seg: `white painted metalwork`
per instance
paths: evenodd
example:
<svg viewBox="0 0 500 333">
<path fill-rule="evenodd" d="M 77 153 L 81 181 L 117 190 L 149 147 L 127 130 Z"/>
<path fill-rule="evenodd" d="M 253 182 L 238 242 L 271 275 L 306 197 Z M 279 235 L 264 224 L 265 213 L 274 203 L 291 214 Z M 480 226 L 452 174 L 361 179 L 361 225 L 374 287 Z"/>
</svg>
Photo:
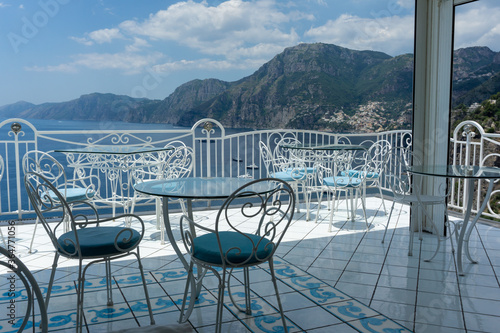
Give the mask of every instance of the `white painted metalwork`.
<svg viewBox="0 0 500 333">
<path fill-rule="evenodd" d="M 500 162 L 500 133 L 486 133 L 479 123 L 470 120 L 462 122 L 455 128 L 451 139 L 452 147 L 452 153 L 451 160 L 452 164 L 456 164 L 468 166 L 498 166 Z M 455 178 L 452 182 L 451 194 L 449 207 L 456 209 L 464 214 L 466 210 L 467 195 L 468 191 L 466 181 Z M 479 180 L 475 191 L 474 204 L 472 211 L 474 213 L 478 211 L 485 196 L 486 190 L 488 183 L 484 180 Z M 491 204 L 499 200 L 497 197 L 500 191 L 500 185 L 498 181 L 492 192 L 490 201 L 482 215 L 494 218 L 500 218 L 500 211 L 495 211 Z"/>
<path fill-rule="evenodd" d="M 198 177 L 234 177 L 263 178 L 267 176 L 265 167 L 259 152 L 259 141 L 267 142 L 273 151 L 277 143 L 273 138 L 281 137 L 285 134 L 292 135 L 302 143 L 331 144 L 340 142 L 358 144 L 365 140 L 379 141 L 386 140 L 393 146 L 407 147 L 412 145 L 412 133 L 405 130 L 365 134 L 340 134 L 317 131 L 280 129 L 272 130 L 252 130 L 244 131 L 224 128 L 220 123 L 212 119 L 203 119 L 197 122 L 190 128 L 180 128 L 160 130 L 88 130 L 74 131 L 38 130 L 31 122 L 18 118 L 0 121 L 0 155 L 5 161 L 4 177 L 0 184 L 0 193 L 2 220 L 34 218 L 33 211 L 29 204 L 21 182 L 23 177 L 21 165 L 22 158 L 27 151 L 34 150 L 50 151 L 59 148 L 85 147 L 91 144 L 112 145 L 126 145 L 136 147 L 147 145 L 155 147 L 163 147 L 170 142 L 178 140 L 193 148 L 193 169 L 190 175 Z M 490 151 L 499 151 L 500 134 L 486 133 L 478 126 L 476 137 L 470 140 L 469 153 L 471 164 L 490 163 L 493 156 L 484 155 L 482 147 L 488 146 Z M 461 136 L 462 124 L 457 127 L 456 133 L 452 139 L 452 150 L 458 163 L 464 162 L 466 142 Z M 450 206 L 457 209 L 463 209 L 463 185 L 456 183 L 450 198 Z M 112 194 L 112 187 L 107 177 L 101 177 L 100 197 L 109 198 Z M 154 200 L 139 202 L 137 208 L 153 210 Z M 490 217 L 499 218 L 499 213 L 487 208 L 484 214 Z M 59 154 L 58 161 L 67 167 L 67 162 L 64 154 Z M 382 189 L 388 189 L 388 184 L 382 183 Z M 492 201 L 495 197 L 497 191 L 492 194 Z M 477 203 L 473 211 L 477 211 Z"/>
</svg>

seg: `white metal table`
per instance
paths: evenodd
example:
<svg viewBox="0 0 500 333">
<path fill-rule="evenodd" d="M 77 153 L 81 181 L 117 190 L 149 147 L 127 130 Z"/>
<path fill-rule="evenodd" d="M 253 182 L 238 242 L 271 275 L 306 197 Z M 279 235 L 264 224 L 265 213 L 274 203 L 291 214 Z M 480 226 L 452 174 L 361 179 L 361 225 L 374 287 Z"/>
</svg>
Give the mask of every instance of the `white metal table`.
<svg viewBox="0 0 500 333">
<path fill-rule="evenodd" d="M 111 195 L 101 200 L 106 203 L 111 204 L 113 216 L 115 215 L 116 205 L 121 205 L 126 213 L 128 212 L 128 206 L 133 197 L 132 190 L 133 188 L 131 172 L 137 169 L 146 167 L 151 168 L 157 168 L 160 174 L 168 150 L 173 150 L 173 147 L 136 146 L 129 145 L 91 145 L 79 148 L 56 149 L 55 152 L 65 153 L 68 164 L 68 166 L 73 168 L 76 176 L 84 170 L 95 170 L 99 173 L 104 174 L 106 178 L 110 183 Z"/>
<path fill-rule="evenodd" d="M 450 178 L 460 178 L 466 181 L 468 191 L 467 195 L 466 210 L 458 239 L 457 252 L 457 262 L 459 275 L 464 275 L 463 270 L 462 256 L 464 251 L 468 259 L 473 263 L 478 263 L 470 256 L 469 245 L 469 238 L 474 227 L 487 205 L 494 186 L 494 180 L 500 178 L 500 168 L 492 167 L 469 166 L 457 165 L 422 165 L 408 167 L 408 171 L 414 174 Z M 489 185 L 479 210 L 471 223 L 470 221 L 471 212 L 473 204 L 474 181 L 482 179 L 488 180 Z"/>
</svg>

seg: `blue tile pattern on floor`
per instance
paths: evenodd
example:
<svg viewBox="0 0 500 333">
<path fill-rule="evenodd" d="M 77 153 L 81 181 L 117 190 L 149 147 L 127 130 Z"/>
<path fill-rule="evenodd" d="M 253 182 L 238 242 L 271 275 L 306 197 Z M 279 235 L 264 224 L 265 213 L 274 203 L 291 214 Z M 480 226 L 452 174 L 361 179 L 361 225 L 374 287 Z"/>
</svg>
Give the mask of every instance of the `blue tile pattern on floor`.
<svg viewBox="0 0 500 333">
<path fill-rule="evenodd" d="M 395 332 L 407 331 L 404 326 L 417 333 L 437 332 L 470 333 L 497 333 L 500 322 L 500 224 L 486 220 L 477 224 L 469 242 L 472 257 L 479 263 L 464 262 L 465 277 L 457 273 L 456 254 L 452 251 L 450 239 L 442 239 L 438 255 L 430 262 L 423 261 L 434 252 L 437 239 L 434 235 L 423 233 L 423 240 L 415 239 L 412 257 L 408 256 L 409 230 L 409 207 L 397 206 L 389 222 L 383 211 L 380 198 L 368 197 L 366 201 L 370 227 L 367 231 L 364 221 L 349 221 L 344 209 L 336 210 L 333 231 L 328 233 L 329 213 L 326 203 L 320 207 L 318 223 L 305 219 L 305 210 L 297 214 L 277 252 L 277 264 L 278 285 L 290 332 L 326 333 L 335 332 L 395 331 L 381 326 L 396 323 Z M 141 284 L 138 278 L 137 263 L 133 260 L 115 260 L 111 266 L 114 283 L 113 295 L 115 304 L 111 311 L 107 310 L 102 277 L 105 271 L 101 265 L 87 272 L 85 303 L 86 324 L 90 332 L 112 332 L 123 329 L 136 329 L 150 325 Z M 186 272 L 170 243 L 160 244 L 155 215 L 142 215 L 146 225 L 146 235 L 141 242 L 140 251 L 155 315 L 156 327 L 170 326 L 177 323 L 186 276 Z M 251 275 L 254 314 L 250 316 L 236 311 L 225 297 L 222 328 L 223 332 L 261 332 L 281 326 L 272 284 L 265 266 L 252 270 Z M 56 284 L 50 304 L 51 332 L 74 332 L 76 301 L 74 281 L 78 270 L 74 260 L 62 259 L 56 273 Z M 27 253 L 35 224 L 19 222 L 16 226 L 16 253 L 32 273 L 44 292 L 49 279 L 54 254 L 52 246 L 43 228 L 38 228 L 34 242 L 35 252 Z M 205 276 L 201 297 L 188 323 L 182 327 L 198 333 L 214 332 L 217 282 L 215 276 Z M 8 270 L 0 265 L 0 324 L 2 332 L 8 331 L 5 293 L 9 289 Z M 218 212 L 214 210 L 195 211 L 195 218 L 210 226 Z M 19 283 L 16 287 L 16 305 L 20 313 L 26 298 Z M 239 298 L 242 273 L 235 273 L 234 291 Z M 172 223 L 178 223 L 181 213 L 171 213 Z M 389 225 L 385 244 L 380 244 L 388 221 Z M 460 222 L 460 216 L 451 216 L 453 221 Z M 176 239 L 181 238 L 175 228 Z"/>
<path fill-rule="evenodd" d="M 330 322 L 345 323 L 358 332 L 411 332 L 408 329 L 285 260 L 276 257 L 275 262 L 276 277 L 286 288 L 280 288 L 281 299 L 284 305 L 287 325 L 290 332 L 305 331 L 310 327 L 302 327 L 296 321 L 290 307 L 295 304 L 302 308 L 306 304 L 321 308 L 334 317 Z M 114 306 L 90 306 L 90 304 L 105 304 L 105 283 L 102 278 L 88 279 L 85 284 L 85 322 L 90 332 L 98 325 L 108 322 L 114 322 L 130 320 L 146 322 L 148 315 L 146 303 L 141 299 L 141 280 L 139 275 L 131 274 L 122 276 L 114 276 Z M 238 320 L 251 332 L 283 332 L 281 317 L 277 309 L 275 296 L 257 288 L 252 290 L 252 315 L 237 311 L 226 296 L 225 308 L 229 311 L 224 318 L 225 323 Z M 177 282 L 184 283 L 186 272 L 181 269 L 169 269 L 149 272 L 146 278 L 151 295 L 153 311 L 156 318 L 168 312 L 178 313 L 182 300 L 182 293 L 158 296 L 162 287 Z M 49 331 L 74 331 L 76 311 L 70 310 L 76 302 L 75 284 L 70 281 L 55 284 L 49 310 Z M 195 307 L 202 310 L 215 307 L 217 288 L 209 288 L 202 291 Z M 4 292 L 0 297 L 0 307 L 6 307 L 12 299 L 18 305 L 27 300 L 26 289 L 18 289 L 14 297 L 10 297 Z M 11 326 L 3 317 L 0 323 L 0 332 L 16 332 L 23 321 L 18 317 Z M 271 284 L 269 270 L 264 268 L 253 268 L 251 274 L 260 270 L 269 275 L 269 280 L 262 283 Z M 244 298 L 244 294 L 236 290 L 233 294 L 237 303 Z M 40 286 L 44 295 L 47 290 L 46 286 Z M 34 325 L 31 320 L 27 326 L 30 330 Z M 36 327 L 40 318 L 35 315 Z M 236 289 L 238 284 L 238 279 L 235 273 Z M 193 320 L 192 325 L 197 326 Z"/>
</svg>

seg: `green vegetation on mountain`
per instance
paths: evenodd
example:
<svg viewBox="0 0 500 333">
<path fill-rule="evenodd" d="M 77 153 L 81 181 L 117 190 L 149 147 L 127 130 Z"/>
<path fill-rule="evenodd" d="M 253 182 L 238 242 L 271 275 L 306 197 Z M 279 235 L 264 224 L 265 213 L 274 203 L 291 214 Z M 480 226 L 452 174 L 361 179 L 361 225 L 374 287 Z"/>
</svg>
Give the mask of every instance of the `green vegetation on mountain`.
<svg viewBox="0 0 500 333">
<path fill-rule="evenodd" d="M 0 108 L 0 115 L 11 115 L 17 111 L 18 116 L 30 118 L 121 121 L 159 123 L 167 123 L 183 126 L 190 126 L 199 119 L 209 117 L 219 120 L 224 126 L 232 128 L 294 128 L 327 130 L 341 132 L 373 132 L 392 129 L 411 129 L 413 69 L 413 55 L 408 54 L 392 57 L 381 52 L 352 50 L 330 44 L 316 43 L 299 45 L 285 49 L 251 75 L 234 82 L 227 82 L 215 79 L 195 80 L 183 84 L 163 100 L 134 99 L 130 97 L 96 93 L 82 96 L 70 102 L 35 105 L 23 102 Z M 485 47 L 472 47 L 455 51 L 452 105 L 469 106 L 484 100 L 500 91 L 500 54 Z"/>
<path fill-rule="evenodd" d="M 452 117 L 453 121 L 452 128 L 456 127 L 461 122 L 467 120 L 473 120 L 479 123 L 487 133 L 493 133 L 500 132 L 500 92 L 498 92 L 480 104 L 472 107 L 468 107 L 463 104 L 459 105 L 456 109 L 453 110 Z"/>
</svg>

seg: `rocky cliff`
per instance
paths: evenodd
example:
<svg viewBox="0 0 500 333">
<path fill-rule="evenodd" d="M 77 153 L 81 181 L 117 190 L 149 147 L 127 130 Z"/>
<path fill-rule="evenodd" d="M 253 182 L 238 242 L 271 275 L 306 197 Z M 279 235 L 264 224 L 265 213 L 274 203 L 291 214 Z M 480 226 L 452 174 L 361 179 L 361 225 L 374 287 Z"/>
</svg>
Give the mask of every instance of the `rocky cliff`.
<svg viewBox="0 0 500 333">
<path fill-rule="evenodd" d="M 392 129 L 411 128 L 413 66 L 413 55 L 407 54 L 393 57 L 381 52 L 352 50 L 329 44 L 317 43 L 313 44 L 301 44 L 286 49 L 249 76 L 234 82 L 227 82 L 215 79 L 195 80 L 183 84 L 163 100 L 138 99 L 110 94 L 88 94 L 70 102 L 33 105 L 26 102 L 0 107 L 0 115 L 9 116 L 16 112 L 19 117 L 54 119 L 116 120 L 134 122 L 170 123 L 175 125 L 190 126 L 200 118 L 209 117 L 219 120 L 224 126 L 232 128 L 297 128 L 331 130 L 346 132 L 371 132 Z M 479 103 L 500 90 L 500 54 L 485 47 L 473 47 L 454 51 L 454 88 L 453 105 Z"/>
</svg>

